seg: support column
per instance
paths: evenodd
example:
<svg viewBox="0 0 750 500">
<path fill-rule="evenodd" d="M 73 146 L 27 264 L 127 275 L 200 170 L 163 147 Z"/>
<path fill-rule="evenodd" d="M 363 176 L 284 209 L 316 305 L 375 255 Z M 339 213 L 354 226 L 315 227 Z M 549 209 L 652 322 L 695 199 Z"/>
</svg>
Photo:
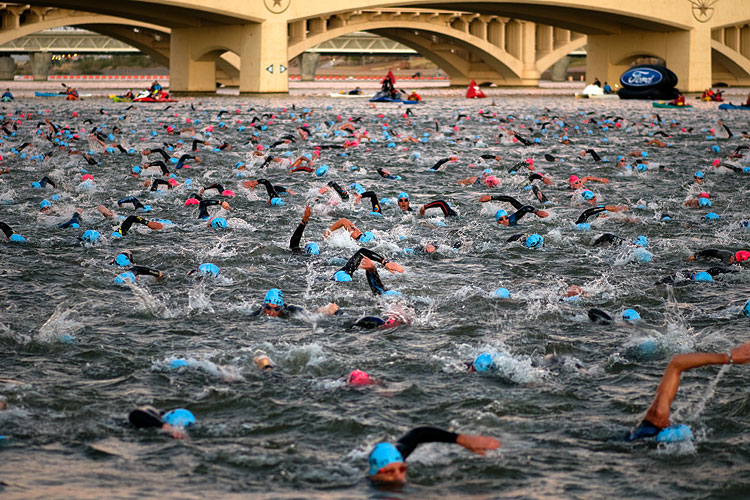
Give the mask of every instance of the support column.
<svg viewBox="0 0 750 500">
<path fill-rule="evenodd" d="M 302 81 L 314 81 L 320 55 L 319 53 L 308 53 L 306 52 L 300 55 L 300 72 Z"/>
<path fill-rule="evenodd" d="M 525 21 L 521 23 L 521 59 L 523 63 L 523 68 L 521 77 L 522 85 L 530 85 L 537 86 L 539 81 L 540 75 L 536 65 L 536 24 Z"/>
<path fill-rule="evenodd" d="M 171 30 L 170 45 L 170 92 L 215 92 L 216 86 L 216 59 L 220 54 L 206 54 L 200 49 L 205 49 L 211 38 L 211 32 L 215 32 L 215 28 L 175 28 Z M 233 27 L 223 27 L 230 31 Z"/>
<path fill-rule="evenodd" d="M 551 76 L 551 80 L 557 82 L 561 82 L 566 80 L 567 71 L 570 61 L 570 57 L 565 56 L 553 65 L 550 69 Z"/>
<path fill-rule="evenodd" d="M 663 58 L 668 66 L 679 78 L 678 87 L 681 91 L 696 92 L 701 91 L 711 86 L 711 29 L 704 25 L 700 25 L 690 30 L 666 33 L 633 31 L 615 35 L 589 35 L 587 42 L 587 81 L 591 82 L 595 78 L 612 83 L 619 82 L 619 77 L 630 65 L 633 59 L 633 54 L 652 55 Z"/>
<path fill-rule="evenodd" d="M 538 60 L 552 52 L 554 45 L 553 30 L 555 29 L 551 26 L 541 25 L 536 25 L 536 43 L 537 47 L 536 54 L 536 59 Z"/>
<path fill-rule="evenodd" d="M 43 52 L 31 53 L 32 74 L 35 81 L 42 81 L 48 79 L 50 64 L 51 61 L 49 53 Z"/>
<path fill-rule="evenodd" d="M 240 93 L 288 93 L 288 79 L 289 73 L 287 25 L 286 19 L 271 19 L 259 24 L 246 25 L 247 36 L 243 37 L 240 55 L 241 59 L 240 78 Z"/>
<path fill-rule="evenodd" d="M 15 61 L 13 60 L 11 56 L 0 56 L 0 80 L 13 80 L 14 78 L 16 67 Z"/>
</svg>

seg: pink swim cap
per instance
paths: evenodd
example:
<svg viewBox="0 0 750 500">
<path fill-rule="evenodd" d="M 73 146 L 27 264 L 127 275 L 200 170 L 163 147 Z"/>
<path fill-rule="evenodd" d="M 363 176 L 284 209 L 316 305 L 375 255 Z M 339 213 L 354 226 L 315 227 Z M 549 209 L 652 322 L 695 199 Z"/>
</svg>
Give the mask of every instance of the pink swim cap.
<svg viewBox="0 0 750 500">
<path fill-rule="evenodd" d="M 256 147 L 257 150 L 260 151 L 264 150 L 264 149 L 263 145 L 259 144 Z"/>
<path fill-rule="evenodd" d="M 374 384 L 368 373 L 360 370 L 353 370 L 347 378 L 347 384 L 353 386 L 361 386 L 370 385 Z"/>
<path fill-rule="evenodd" d="M 170 126 L 168 126 L 166 130 L 169 132 L 173 132 L 174 131 L 174 127 Z"/>
<path fill-rule="evenodd" d="M 576 182 L 580 180 L 578 176 L 574 175 L 571 175 L 569 179 L 569 184 L 572 185 Z"/>
<path fill-rule="evenodd" d="M 710 198 L 710 195 L 706 192 L 702 192 L 697 196 L 700 198 Z"/>
<path fill-rule="evenodd" d="M 740 251 L 736 252 L 735 257 L 736 262 L 743 262 L 749 259 L 750 259 L 750 252 L 742 250 L 743 251 Z"/>
<path fill-rule="evenodd" d="M 173 187 L 177 186 L 178 184 L 177 180 L 173 178 L 170 178 L 167 183 Z"/>
<path fill-rule="evenodd" d="M 235 196 L 235 193 L 232 191 L 227 189 L 222 192 L 222 196 L 233 197 Z"/>
<path fill-rule="evenodd" d="M 89 179 L 92 180 L 94 179 L 92 175 L 90 174 L 86 174 L 82 176 L 81 180 L 84 181 Z"/>
<path fill-rule="evenodd" d="M 186 200 L 184 204 L 185 206 L 194 205 L 198 205 L 199 203 L 199 201 L 195 198 L 190 198 Z"/>
<path fill-rule="evenodd" d="M 499 185 L 499 180 L 497 177 L 493 176 L 488 176 L 485 181 L 486 185 L 490 187 L 495 187 Z"/>
<path fill-rule="evenodd" d="M 533 158 L 529 158 L 525 160 L 528 165 L 533 165 L 534 163 L 534 162 Z"/>
<path fill-rule="evenodd" d="M 712 163 L 713 166 L 715 167 L 720 165 L 721 164 L 721 160 L 719 159 L 715 159 Z"/>
</svg>

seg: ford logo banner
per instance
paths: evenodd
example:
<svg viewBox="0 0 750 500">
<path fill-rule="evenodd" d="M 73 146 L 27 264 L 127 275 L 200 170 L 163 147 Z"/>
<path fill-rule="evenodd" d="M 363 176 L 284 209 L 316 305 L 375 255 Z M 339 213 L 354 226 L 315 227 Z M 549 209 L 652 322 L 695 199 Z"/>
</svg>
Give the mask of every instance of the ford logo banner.
<svg viewBox="0 0 750 500">
<path fill-rule="evenodd" d="M 657 85 L 662 81 L 663 75 L 658 71 L 648 68 L 634 68 L 627 71 L 621 75 L 620 79 L 623 86 L 636 87 L 643 87 Z"/>
</svg>

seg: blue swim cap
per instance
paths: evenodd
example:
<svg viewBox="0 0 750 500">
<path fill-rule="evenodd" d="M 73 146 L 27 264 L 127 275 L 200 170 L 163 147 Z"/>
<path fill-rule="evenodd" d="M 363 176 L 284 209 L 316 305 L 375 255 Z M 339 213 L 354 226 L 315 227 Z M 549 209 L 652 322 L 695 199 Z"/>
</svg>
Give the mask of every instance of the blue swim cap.
<svg viewBox="0 0 750 500">
<path fill-rule="evenodd" d="M 212 263 L 203 263 L 198 266 L 198 273 L 201 275 L 209 275 L 217 277 L 219 276 L 219 270 L 218 266 Z"/>
<path fill-rule="evenodd" d="M 276 197 L 271 199 L 271 206 L 281 206 L 285 205 L 285 202 L 280 198 Z"/>
<path fill-rule="evenodd" d="M 364 193 L 366 191 L 362 185 L 358 183 L 354 183 L 350 184 L 349 188 L 360 194 Z"/>
<path fill-rule="evenodd" d="M 713 212 L 709 212 L 704 217 L 703 216 L 704 220 L 717 220 L 719 219 L 719 215 Z"/>
<path fill-rule="evenodd" d="M 666 443 L 670 443 L 684 441 L 693 439 L 693 435 L 689 427 L 683 424 L 667 427 L 657 434 L 656 439 L 657 442 Z"/>
<path fill-rule="evenodd" d="M 121 233 L 117 231 L 113 231 L 111 235 L 112 238 L 122 238 L 123 235 Z"/>
<path fill-rule="evenodd" d="M 329 168 L 329 166 L 324 164 L 315 171 L 315 175 L 319 177 L 324 176 L 327 172 Z"/>
<path fill-rule="evenodd" d="M 481 173 L 491 175 L 492 173 L 493 172 L 489 169 L 486 169 Z"/>
<path fill-rule="evenodd" d="M 379 212 L 372 211 L 368 213 L 370 214 L 369 215 L 380 217 L 383 217 L 383 214 Z"/>
<path fill-rule="evenodd" d="M 706 198 L 700 198 L 699 201 L 699 207 L 711 207 L 712 205 L 712 203 L 710 199 Z"/>
<path fill-rule="evenodd" d="M 645 248 L 649 246 L 649 242 L 645 236 L 637 236 L 633 242 L 634 245 Z"/>
<path fill-rule="evenodd" d="M 713 280 L 712 276 L 708 272 L 702 271 L 698 272 L 691 275 L 691 279 L 695 281 L 706 282 L 712 282 Z"/>
<path fill-rule="evenodd" d="M 58 201 L 60 198 L 61 197 L 57 194 L 53 194 L 51 198 L 54 201 Z"/>
<path fill-rule="evenodd" d="M 405 462 L 401 454 L 395 446 L 389 443 L 378 443 L 373 449 L 369 457 L 369 475 L 371 476 L 377 474 L 379 470 L 391 463 Z"/>
<path fill-rule="evenodd" d="M 750 300 L 748 300 L 748 301 L 744 307 L 743 310 L 743 315 L 748 316 L 750 316 Z"/>
<path fill-rule="evenodd" d="M 264 300 L 264 304 L 267 303 L 280 306 L 284 306 L 283 293 L 280 289 L 276 288 L 272 288 L 267 292 Z"/>
<path fill-rule="evenodd" d="M 493 367 L 493 362 L 491 354 L 487 353 L 483 353 L 478 355 L 473 362 L 473 365 L 476 371 L 481 372 L 487 371 Z"/>
<path fill-rule="evenodd" d="M 374 234 L 369 231 L 365 231 L 359 239 L 360 242 L 365 243 L 366 243 L 374 239 Z"/>
<path fill-rule="evenodd" d="M 45 199 L 40 202 L 40 209 L 45 209 L 43 208 L 51 207 L 51 203 L 47 200 Z"/>
<path fill-rule="evenodd" d="M 134 273 L 129 271 L 120 274 L 112 281 L 116 284 L 123 284 L 127 282 L 131 283 L 131 284 L 136 282 L 136 277 Z"/>
<path fill-rule="evenodd" d="M 178 409 L 171 410 L 162 416 L 162 421 L 172 426 L 183 427 L 188 427 L 196 422 L 195 416 L 188 410 L 180 408 Z"/>
<path fill-rule="evenodd" d="M 133 168 L 132 166 L 131 172 L 136 174 L 140 174 L 141 172 L 141 168 L 138 166 L 134 166 Z"/>
<path fill-rule="evenodd" d="M 543 247 L 543 237 L 538 234 L 532 234 L 527 237 L 525 242 L 525 246 L 529 248 L 536 249 Z"/>
<path fill-rule="evenodd" d="M 304 249 L 306 254 L 311 255 L 318 255 L 320 254 L 320 250 L 318 244 L 314 242 L 310 242 L 305 245 Z"/>
<path fill-rule="evenodd" d="M 649 251 L 641 247 L 639 247 L 634 250 L 633 255 L 636 261 L 643 263 L 648 263 L 653 259 L 653 255 Z"/>
<path fill-rule="evenodd" d="M 748 174 L 750 174 L 750 167 L 744 167 L 743 169 L 743 173 Z"/>
<path fill-rule="evenodd" d="M 394 290 L 385 290 L 382 295 L 387 296 L 401 296 L 402 294 L 401 292 Z"/>
<path fill-rule="evenodd" d="M 649 155 L 647 151 L 642 151 L 641 154 L 642 157 L 648 157 Z"/>
<path fill-rule="evenodd" d="M 637 171 L 641 173 L 645 172 L 648 170 L 648 166 L 645 164 L 642 163 L 637 165 Z"/>
<path fill-rule="evenodd" d="M 500 210 L 497 210 L 495 215 L 496 221 L 499 220 L 500 217 L 508 215 L 506 211 L 502 209 L 498 209 Z"/>
<path fill-rule="evenodd" d="M 140 210 L 145 212 L 152 211 L 152 207 L 149 205 L 144 205 Z"/>
<path fill-rule="evenodd" d="M 32 187 L 35 188 L 40 188 L 42 187 L 40 183 L 36 181 L 34 182 L 32 182 Z"/>
<path fill-rule="evenodd" d="M 510 298 L 510 293 L 508 289 L 500 287 L 495 290 L 494 295 L 496 297 L 505 299 Z"/>
<path fill-rule="evenodd" d="M 334 275 L 334 280 L 338 282 L 351 282 L 352 278 L 349 274 L 342 270 L 338 270 Z"/>
<path fill-rule="evenodd" d="M 584 223 L 586 222 L 582 223 L 579 223 L 575 225 L 575 228 L 578 230 L 583 231 L 587 231 L 591 229 L 591 227 L 589 223 Z"/>
<path fill-rule="evenodd" d="M 174 164 L 178 163 L 178 159 L 173 157 L 174 158 L 170 158 L 170 163 Z"/>
<path fill-rule="evenodd" d="M 590 200 L 594 198 L 594 194 L 592 191 L 588 190 L 585 190 L 581 192 L 581 195 L 584 200 Z"/>
<path fill-rule="evenodd" d="M 85 231 L 81 238 L 84 241 L 93 243 L 99 240 L 101 235 L 100 234 L 100 233 L 94 230 L 89 230 Z"/>
<path fill-rule="evenodd" d="M 169 368 L 174 370 L 179 369 L 179 368 L 188 366 L 188 362 L 182 359 L 173 359 L 169 364 Z"/>
<path fill-rule="evenodd" d="M 713 145 L 712 147 L 712 151 L 716 153 L 719 153 L 720 151 L 720 147 L 716 145 Z"/>
<path fill-rule="evenodd" d="M 704 178 L 704 173 L 701 171 L 699 171 L 694 174 L 694 177 L 702 179 Z"/>
<path fill-rule="evenodd" d="M 622 316 L 624 320 L 631 321 L 640 320 L 641 318 L 638 312 L 632 309 L 627 309 L 623 311 Z"/>
<path fill-rule="evenodd" d="M 398 195 L 398 199 L 400 199 L 404 198 L 407 200 L 409 200 L 409 195 L 405 192 L 400 192 Z"/>
<path fill-rule="evenodd" d="M 125 267 L 125 266 L 129 266 L 132 264 L 129 258 L 126 254 L 122 253 L 118 255 L 117 255 L 115 259 L 115 263 L 120 266 Z"/>
<path fill-rule="evenodd" d="M 215 228 L 227 228 L 228 226 L 227 222 L 224 218 L 220 217 L 215 217 L 211 222 L 211 226 Z"/>
<path fill-rule="evenodd" d="M 18 243 L 26 241 L 24 237 L 22 235 L 14 233 L 9 237 L 10 242 L 18 242 Z"/>
</svg>

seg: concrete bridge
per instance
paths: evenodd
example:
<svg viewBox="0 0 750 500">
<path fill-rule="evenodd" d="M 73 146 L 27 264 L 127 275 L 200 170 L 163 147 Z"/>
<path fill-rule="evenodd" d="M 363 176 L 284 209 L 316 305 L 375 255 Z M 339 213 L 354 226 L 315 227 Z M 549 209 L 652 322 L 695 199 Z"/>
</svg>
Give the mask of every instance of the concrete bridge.
<svg viewBox="0 0 750 500">
<path fill-rule="evenodd" d="M 744 0 L 617 0 L 325 0 L 318 2 L 298 0 L 126 0 L 98 5 L 86 0 L 32 0 L 23 5 L 2 4 L 1 43 L 21 33 L 62 22 L 56 12 L 68 12 L 64 25 L 83 25 L 169 59 L 172 90 L 196 92 L 213 91 L 217 77 L 236 77 L 241 92 L 288 92 L 287 61 L 315 45 L 353 31 L 369 31 L 399 41 L 434 61 L 450 75 L 453 83 L 462 85 L 472 78 L 493 81 L 502 85 L 535 85 L 542 71 L 573 49 L 587 43 L 589 75 L 613 82 L 639 56 L 661 57 L 678 76 L 682 90 L 699 91 L 718 80 L 731 84 L 750 85 L 750 1 Z M 168 50 L 133 34 L 132 26 L 144 28 L 138 33 L 170 33 Z"/>
</svg>

